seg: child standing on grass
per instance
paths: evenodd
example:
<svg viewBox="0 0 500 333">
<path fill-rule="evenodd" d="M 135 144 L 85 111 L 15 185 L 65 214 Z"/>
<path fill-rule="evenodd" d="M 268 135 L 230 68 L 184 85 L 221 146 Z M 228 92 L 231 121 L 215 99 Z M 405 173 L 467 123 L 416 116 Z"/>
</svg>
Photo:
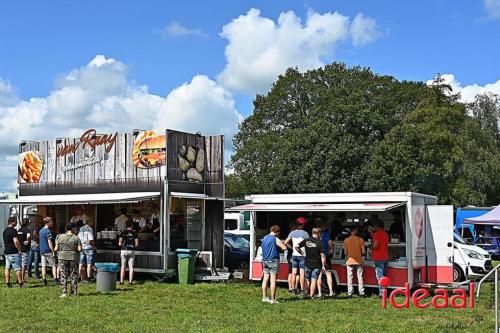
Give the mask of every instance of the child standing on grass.
<svg viewBox="0 0 500 333">
<path fill-rule="evenodd" d="M 78 276 L 77 271 L 79 260 L 79 252 L 81 252 L 82 248 L 79 238 L 76 235 L 76 226 L 73 222 L 66 225 L 66 233 L 58 236 L 56 242 L 55 251 L 58 251 L 59 267 L 61 275 L 62 293 L 60 297 L 62 298 L 67 296 L 67 283 L 69 278 L 71 281 L 71 294 L 77 296 L 77 290 Z"/>
</svg>

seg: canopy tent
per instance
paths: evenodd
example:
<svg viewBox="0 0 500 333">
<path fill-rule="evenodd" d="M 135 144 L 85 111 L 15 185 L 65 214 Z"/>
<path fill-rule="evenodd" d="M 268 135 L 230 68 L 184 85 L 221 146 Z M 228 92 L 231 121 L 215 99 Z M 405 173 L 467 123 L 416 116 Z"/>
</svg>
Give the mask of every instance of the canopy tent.
<svg viewBox="0 0 500 333">
<path fill-rule="evenodd" d="M 500 225 L 500 205 L 499 205 L 492 210 L 482 215 L 472 218 L 466 218 L 464 219 L 464 223 L 478 225 L 476 224 L 485 225 Z"/>
</svg>

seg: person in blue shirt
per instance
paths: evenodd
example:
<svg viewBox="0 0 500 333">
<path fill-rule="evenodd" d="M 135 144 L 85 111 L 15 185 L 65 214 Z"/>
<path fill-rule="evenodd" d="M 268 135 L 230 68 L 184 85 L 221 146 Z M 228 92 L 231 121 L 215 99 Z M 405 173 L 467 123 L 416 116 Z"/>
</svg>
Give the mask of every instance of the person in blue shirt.
<svg viewBox="0 0 500 333">
<path fill-rule="evenodd" d="M 329 289 L 329 297 L 334 297 L 333 285 L 332 270 L 331 272 L 332 266 L 333 242 L 331 239 L 330 232 L 325 221 L 321 227 L 321 239 L 323 250 L 326 260 L 325 271 L 325 275 L 327 280 L 327 284 Z M 323 272 L 319 275 L 318 282 L 318 294 L 321 295 L 321 284 Z"/>
<path fill-rule="evenodd" d="M 262 239 L 263 270 L 262 291 L 262 302 L 265 302 L 273 304 L 277 304 L 276 295 L 276 285 L 277 275 L 279 271 L 279 264 L 280 258 L 279 253 L 279 249 L 286 250 L 286 246 L 278 237 L 280 233 L 280 227 L 277 225 L 273 225 L 270 229 L 270 233 Z M 271 299 L 267 295 L 268 284 L 270 280 L 270 283 Z"/>
<path fill-rule="evenodd" d="M 53 222 L 51 217 L 46 217 L 42 220 L 45 222 L 45 226 L 39 231 L 39 245 L 40 253 L 42 261 L 42 278 L 45 285 L 47 284 L 46 269 L 47 266 L 51 266 L 52 270 L 52 274 L 57 284 L 58 282 L 56 276 L 55 253 L 54 248 L 55 248 L 53 236 L 51 229 L 53 226 Z"/>
</svg>

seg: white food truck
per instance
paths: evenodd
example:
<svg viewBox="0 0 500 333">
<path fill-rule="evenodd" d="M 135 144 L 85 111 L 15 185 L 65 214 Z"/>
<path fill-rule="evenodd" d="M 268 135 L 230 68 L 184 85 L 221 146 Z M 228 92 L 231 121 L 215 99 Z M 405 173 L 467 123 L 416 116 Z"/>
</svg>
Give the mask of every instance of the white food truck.
<svg viewBox="0 0 500 333">
<path fill-rule="evenodd" d="M 372 219 L 382 220 L 390 236 L 388 270 L 387 275 L 391 280 L 391 288 L 404 288 L 406 281 L 412 286 L 419 284 L 449 284 L 453 282 L 453 207 L 448 205 L 437 205 L 437 198 L 433 196 L 409 192 L 389 192 L 387 193 L 349 193 L 252 195 L 245 197 L 252 203 L 231 208 L 230 211 L 251 212 L 250 227 L 250 277 L 254 280 L 261 280 L 262 270 L 261 238 L 268 233 L 271 225 L 280 225 L 282 239 L 286 238 L 294 221 L 301 216 L 308 220 L 306 231 L 314 226 L 326 223 L 335 241 L 332 258 L 332 270 L 338 285 L 347 285 L 347 278 L 343 248 L 343 240 L 348 234 L 350 225 L 368 225 Z M 364 263 L 364 282 L 366 286 L 377 287 L 371 252 L 368 247 L 367 257 Z M 287 281 L 288 267 L 287 258 L 281 253 L 278 281 Z"/>
</svg>

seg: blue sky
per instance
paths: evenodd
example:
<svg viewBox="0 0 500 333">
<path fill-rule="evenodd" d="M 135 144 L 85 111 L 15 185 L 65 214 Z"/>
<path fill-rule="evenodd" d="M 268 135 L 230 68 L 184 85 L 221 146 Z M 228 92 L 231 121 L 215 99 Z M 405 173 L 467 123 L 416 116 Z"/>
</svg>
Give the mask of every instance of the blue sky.
<svg viewBox="0 0 500 333">
<path fill-rule="evenodd" d="M 489 91 L 500 93 L 500 0 L 467 1 L 213 1 L 19 1 L 5 2 L 0 5 L 0 129 L 4 134 L 0 135 L 0 166 L 15 171 L 16 144 L 22 138 L 45 139 L 56 135 L 72 135 L 87 126 L 105 129 L 159 125 L 182 130 L 193 130 L 200 128 L 205 132 L 221 132 L 229 137 L 236 131 L 237 123 L 252 112 L 251 102 L 256 93 L 265 93 L 273 80 L 282 70 L 282 64 L 308 69 L 333 61 L 371 67 L 375 72 L 392 75 L 399 79 L 427 81 L 437 73 L 445 73 L 455 88 L 469 98 L 478 92 Z M 14 175 L 0 178 L 0 190 L 12 188 Z M 140 118 L 146 115 L 151 119 L 150 123 Z M 288 23 L 281 25 L 280 16 Z"/>
</svg>

